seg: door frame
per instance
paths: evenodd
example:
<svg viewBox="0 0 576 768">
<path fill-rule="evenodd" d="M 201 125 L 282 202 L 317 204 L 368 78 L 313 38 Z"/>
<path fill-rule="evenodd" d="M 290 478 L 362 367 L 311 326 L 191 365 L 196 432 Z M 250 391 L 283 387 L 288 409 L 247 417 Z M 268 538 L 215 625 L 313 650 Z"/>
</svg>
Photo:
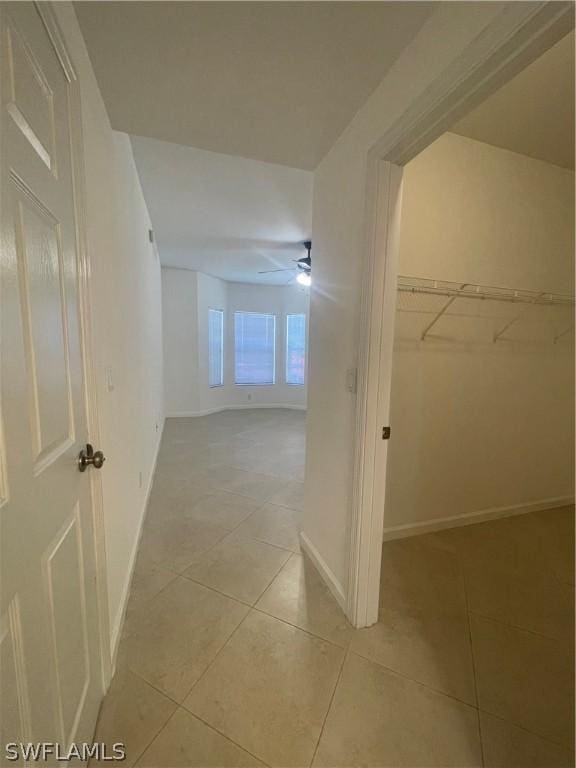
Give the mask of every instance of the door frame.
<svg viewBox="0 0 576 768">
<path fill-rule="evenodd" d="M 485 29 L 368 151 L 363 240 L 364 257 L 359 335 L 359 353 L 352 511 L 349 532 L 349 563 L 346 614 L 355 627 L 374 625 L 378 616 L 388 441 L 382 439 L 382 427 L 389 423 L 392 364 L 403 167 L 458 120 L 570 31 L 574 25 L 574 11 L 572 3 L 554 2 L 508 3 Z"/>
<path fill-rule="evenodd" d="M 91 442 L 100 446 L 100 424 L 97 393 L 97 384 L 93 343 L 91 289 L 91 263 L 87 237 L 86 192 L 81 93 L 78 77 L 55 14 L 52 1 L 33 0 L 54 48 L 69 84 L 69 92 L 71 101 L 70 116 L 70 136 L 72 151 L 73 193 L 75 213 L 77 252 L 80 328 L 85 407 L 88 434 Z M 102 695 L 107 690 L 112 676 L 112 661 L 111 657 L 105 531 L 101 474 L 92 470 L 89 474 L 96 574 L 96 584 L 100 663 L 100 676 Z"/>
</svg>

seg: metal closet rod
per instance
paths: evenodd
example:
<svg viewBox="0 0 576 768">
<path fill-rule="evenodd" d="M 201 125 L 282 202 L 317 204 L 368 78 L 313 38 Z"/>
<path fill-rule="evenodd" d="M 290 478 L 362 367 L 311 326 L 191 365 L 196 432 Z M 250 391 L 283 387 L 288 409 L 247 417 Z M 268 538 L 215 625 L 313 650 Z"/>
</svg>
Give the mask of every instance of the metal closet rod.
<svg viewBox="0 0 576 768">
<path fill-rule="evenodd" d="M 511 326 L 524 315 L 531 305 L 564 306 L 574 305 L 575 297 L 567 294 L 557 294 L 550 292 L 541 292 L 497 286 L 468 283 L 454 284 L 452 288 L 445 285 L 450 281 L 440 281 L 409 276 L 398 276 L 398 290 L 403 292 L 445 296 L 449 298 L 437 312 L 434 317 L 421 334 L 421 340 L 424 340 L 431 329 L 446 312 L 455 300 L 459 298 L 485 299 L 525 304 L 524 308 L 493 335 L 493 342 L 498 341 Z M 554 343 L 574 329 L 574 324 L 571 325 L 553 338 Z"/>
</svg>

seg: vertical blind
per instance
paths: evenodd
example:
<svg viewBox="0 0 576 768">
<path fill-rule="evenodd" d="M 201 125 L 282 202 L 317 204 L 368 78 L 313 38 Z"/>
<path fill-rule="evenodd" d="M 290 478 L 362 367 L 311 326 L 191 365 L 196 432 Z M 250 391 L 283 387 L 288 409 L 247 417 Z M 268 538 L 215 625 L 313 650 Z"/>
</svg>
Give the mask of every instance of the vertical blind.
<svg viewBox="0 0 576 768">
<path fill-rule="evenodd" d="M 209 387 L 223 386 L 223 316 L 224 314 L 222 310 L 209 309 L 208 326 L 208 347 L 209 369 Z"/>
<path fill-rule="evenodd" d="M 305 348 L 306 326 L 306 319 L 304 314 L 287 314 L 286 337 L 286 383 L 291 384 L 300 385 L 304 385 L 305 369 Z"/>
<path fill-rule="evenodd" d="M 235 384 L 274 384 L 275 378 L 275 315 L 237 311 L 234 315 L 235 325 Z"/>
</svg>

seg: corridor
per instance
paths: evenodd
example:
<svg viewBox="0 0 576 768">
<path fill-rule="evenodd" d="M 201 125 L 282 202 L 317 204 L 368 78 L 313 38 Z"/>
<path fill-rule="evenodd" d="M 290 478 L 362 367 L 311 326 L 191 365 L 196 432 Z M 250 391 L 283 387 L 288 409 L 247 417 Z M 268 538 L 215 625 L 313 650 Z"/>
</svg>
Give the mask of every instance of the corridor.
<svg viewBox="0 0 576 768">
<path fill-rule="evenodd" d="M 114 679 L 102 708 L 95 741 L 126 743 L 128 765 L 168 768 L 259 766 L 443 766 L 559 767 L 572 765 L 572 679 L 570 649 L 573 642 L 573 510 L 566 507 L 384 544 L 380 624 L 362 631 L 353 631 L 298 544 L 299 515 L 303 505 L 304 440 L 305 417 L 302 411 L 265 409 L 221 412 L 204 418 L 167 419 L 139 551 Z"/>
</svg>

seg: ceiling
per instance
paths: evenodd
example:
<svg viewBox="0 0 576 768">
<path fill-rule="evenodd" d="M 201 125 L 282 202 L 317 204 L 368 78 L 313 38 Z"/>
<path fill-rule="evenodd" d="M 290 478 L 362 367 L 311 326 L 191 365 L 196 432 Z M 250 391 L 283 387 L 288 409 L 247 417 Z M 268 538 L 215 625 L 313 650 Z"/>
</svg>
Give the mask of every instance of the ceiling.
<svg viewBox="0 0 576 768">
<path fill-rule="evenodd" d="M 293 260 L 307 255 L 301 243 L 311 236 L 312 190 L 313 174 L 308 171 L 222 154 L 146 138 L 132 137 L 133 151 L 145 198 L 153 224 L 161 262 L 165 266 L 181 267 L 200 271 L 231 281 L 281 285 L 291 280 L 296 273 L 284 272 L 259 275 L 258 271 L 295 266 Z"/>
<path fill-rule="evenodd" d="M 575 125 L 574 114 L 575 104 L 574 51 L 575 39 L 573 31 L 560 41 L 455 125 L 450 131 L 461 135 L 570 169 L 574 170 L 574 137 Z"/>
<path fill-rule="evenodd" d="M 405 2 L 75 2 L 75 8 L 113 128 L 129 133 L 309 170 L 314 169 L 432 12 L 435 3 Z"/>
</svg>

